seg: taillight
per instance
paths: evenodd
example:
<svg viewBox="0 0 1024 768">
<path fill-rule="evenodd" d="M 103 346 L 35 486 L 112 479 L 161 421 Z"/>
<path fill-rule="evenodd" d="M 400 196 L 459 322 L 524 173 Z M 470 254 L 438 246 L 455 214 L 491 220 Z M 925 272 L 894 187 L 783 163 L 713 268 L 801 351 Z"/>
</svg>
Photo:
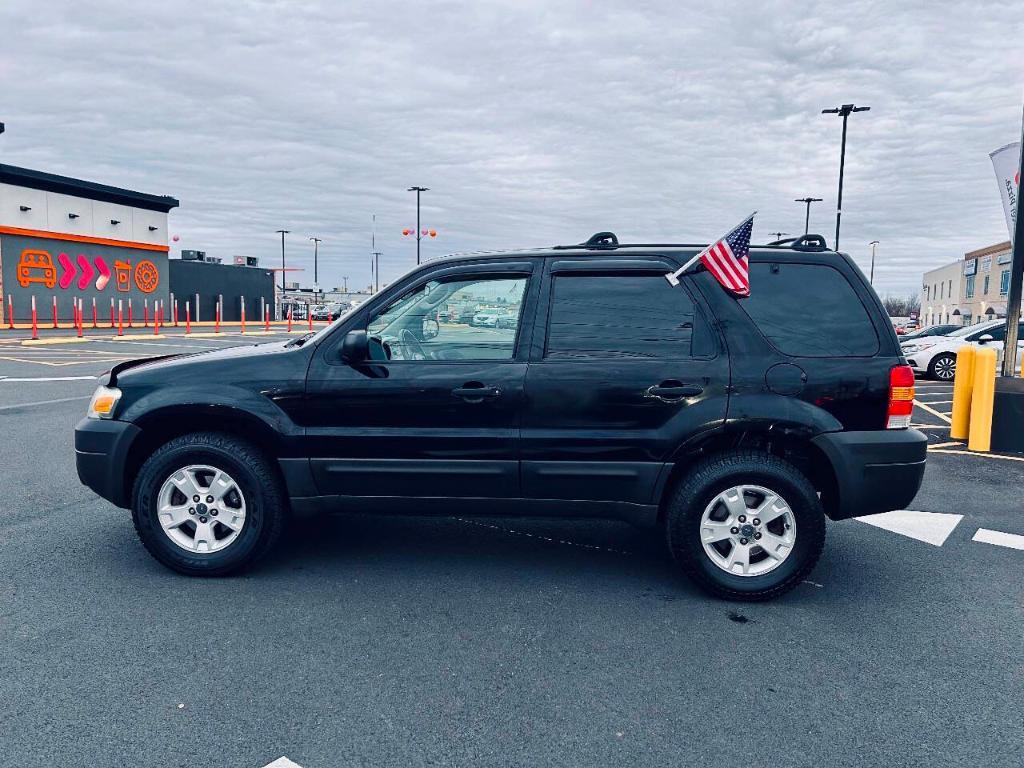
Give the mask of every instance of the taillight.
<svg viewBox="0 0 1024 768">
<path fill-rule="evenodd" d="M 886 429 L 903 429 L 910 427 L 915 393 L 915 380 L 913 369 L 909 366 L 896 366 L 891 369 L 890 378 L 888 413 Z"/>
</svg>

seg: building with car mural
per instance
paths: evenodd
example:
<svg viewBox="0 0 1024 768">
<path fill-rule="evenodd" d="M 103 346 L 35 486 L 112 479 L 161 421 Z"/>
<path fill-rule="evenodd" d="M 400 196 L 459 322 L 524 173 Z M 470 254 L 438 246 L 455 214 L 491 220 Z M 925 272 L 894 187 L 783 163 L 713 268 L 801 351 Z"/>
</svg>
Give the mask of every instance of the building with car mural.
<svg viewBox="0 0 1024 768">
<path fill-rule="evenodd" d="M 172 197 L 154 195 L 8 165 L 0 164 L 0 294 L 3 298 L 3 323 L 7 323 L 11 306 L 16 323 L 28 321 L 33 296 L 41 323 L 52 319 L 54 301 L 60 321 L 73 320 L 75 300 L 83 299 L 84 316 L 91 321 L 93 303 L 101 320 L 109 321 L 111 309 L 120 302 L 127 318 L 129 303 L 136 319 L 141 319 L 146 308 L 151 314 L 157 302 L 167 303 L 170 291 L 168 269 L 168 212 L 180 204 Z"/>
</svg>

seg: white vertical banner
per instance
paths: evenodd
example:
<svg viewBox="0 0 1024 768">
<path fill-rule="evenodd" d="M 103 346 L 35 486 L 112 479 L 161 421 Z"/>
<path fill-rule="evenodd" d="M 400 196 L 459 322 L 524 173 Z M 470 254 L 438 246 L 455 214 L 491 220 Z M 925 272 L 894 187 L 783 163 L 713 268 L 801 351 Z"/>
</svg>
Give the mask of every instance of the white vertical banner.
<svg viewBox="0 0 1024 768">
<path fill-rule="evenodd" d="M 1006 145 L 992 152 L 990 156 L 996 176 L 1011 241 L 1014 235 L 1016 210 L 1019 193 L 1020 141 Z"/>
</svg>

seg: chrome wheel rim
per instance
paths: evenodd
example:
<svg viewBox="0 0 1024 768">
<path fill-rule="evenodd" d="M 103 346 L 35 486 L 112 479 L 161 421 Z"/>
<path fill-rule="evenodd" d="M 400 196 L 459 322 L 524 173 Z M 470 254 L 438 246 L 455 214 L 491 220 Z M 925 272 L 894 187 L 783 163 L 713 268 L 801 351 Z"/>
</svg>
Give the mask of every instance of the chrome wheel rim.
<svg viewBox="0 0 1024 768">
<path fill-rule="evenodd" d="M 157 497 L 158 518 L 163 531 L 175 545 L 193 554 L 207 554 L 224 550 L 236 540 L 244 527 L 246 518 L 246 505 L 244 496 L 239 485 L 227 472 L 209 465 L 188 465 L 172 473 L 161 487 Z"/>
<path fill-rule="evenodd" d="M 705 553 L 715 566 L 732 575 L 750 577 L 763 575 L 779 567 L 792 554 L 796 536 L 796 522 L 792 509 L 780 495 L 765 487 L 754 485 L 738 485 L 721 492 L 708 504 L 701 518 L 699 534 Z"/>
<path fill-rule="evenodd" d="M 942 357 L 935 361 L 935 371 L 936 375 L 939 379 L 948 380 L 954 378 L 955 374 L 955 359 L 947 357 Z"/>
</svg>

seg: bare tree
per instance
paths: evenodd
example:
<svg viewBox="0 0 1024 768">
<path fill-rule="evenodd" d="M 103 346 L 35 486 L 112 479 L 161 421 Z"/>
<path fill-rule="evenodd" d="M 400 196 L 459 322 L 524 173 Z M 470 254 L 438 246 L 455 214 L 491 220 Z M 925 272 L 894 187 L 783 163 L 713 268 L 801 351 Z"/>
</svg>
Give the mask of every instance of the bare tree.
<svg viewBox="0 0 1024 768">
<path fill-rule="evenodd" d="M 907 296 L 899 296 L 887 295 L 882 300 L 883 306 L 890 317 L 908 317 L 911 313 L 920 311 L 920 302 L 919 297 L 915 294 L 911 294 Z"/>
</svg>

